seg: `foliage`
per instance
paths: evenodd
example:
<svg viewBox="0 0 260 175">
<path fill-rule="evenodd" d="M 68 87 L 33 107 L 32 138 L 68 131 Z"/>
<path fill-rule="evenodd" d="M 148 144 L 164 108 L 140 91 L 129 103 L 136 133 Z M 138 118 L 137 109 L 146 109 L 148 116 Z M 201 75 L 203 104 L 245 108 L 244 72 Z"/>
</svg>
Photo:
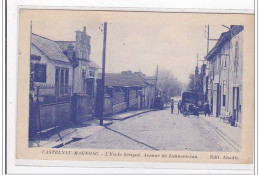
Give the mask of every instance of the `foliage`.
<svg viewBox="0 0 260 175">
<path fill-rule="evenodd" d="M 203 92 L 203 80 L 204 74 L 203 72 L 199 74 L 198 73 L 196 74 L 190 74 L 189 79 L 190 79 L 187 89 L 187 91 L 196 92 Z"/>
<path fill-rule="evenodd" d="M 183 88 L 182 83 L 173 75 L 171 71 L 163 69 L 160 69 L 158 73 L 158 78 L 157 82 L 158 86 L 162 89 L 166 96 L 169 101 L 170 97 L 179 96 L 180 96 Z"/>
</svg>

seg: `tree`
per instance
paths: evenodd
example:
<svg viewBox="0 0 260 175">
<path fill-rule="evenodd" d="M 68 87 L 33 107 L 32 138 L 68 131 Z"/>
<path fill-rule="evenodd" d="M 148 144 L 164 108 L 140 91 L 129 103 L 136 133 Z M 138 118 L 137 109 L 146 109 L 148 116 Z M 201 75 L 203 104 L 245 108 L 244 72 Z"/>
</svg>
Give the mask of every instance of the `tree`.
<svg viewBox="0 0 260 175">
<path fill-rule="evenodd" d="M 204 64 L 203 63 L 201 70 L 201 71 L 199 74 L 198 67 L 195 68 L 195 74 L 190 74 L 189 79 L 190 79 L 189 84 L 187 88 L 188 91 L 190 91 L 198 93 L 198 92 L 203 93 L 203 79 L 205 75 L 205 68 L 206 68 Z"/>
<path fill-rule="evenodd" d="M 169 97 L 179 96 L 181 95 L 182 89 L 183 87 L 181 82 L 173 75 L 171 71 L 163 69 L 160 69 L 158 73 L 158 77 L 157 82 L 158 86 L 162 89 L 166 96 L 167 100 L 167 101 L 171 98 Z"/>
</svg>

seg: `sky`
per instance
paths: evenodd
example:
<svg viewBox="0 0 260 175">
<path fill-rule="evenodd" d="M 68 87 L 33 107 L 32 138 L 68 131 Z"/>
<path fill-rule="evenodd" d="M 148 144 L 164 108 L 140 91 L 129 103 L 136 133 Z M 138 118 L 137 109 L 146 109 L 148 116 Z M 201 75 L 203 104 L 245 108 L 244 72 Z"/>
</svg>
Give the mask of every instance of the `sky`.
<svg viewBox="0 0 260 175">
<path fill-rule="evenodd" d="M 103 12 L 104 13 L 93 12 L 87 13 L 81 12 L 67 13 L 46 11 L 42 13 L 36 13 L 32 18 L 32 29 L 33 33 L 40 35 L 53 40 L 66 41 L 71 41 L 75 40 L 75 30 L 82 30 L 85 25 L 87 34 L 91 36 L 91 53 L 90 58 L 102 68 L 103 33 L 99 29 L 106 20 L 108 22 L 106 56 L 106 73 L 116 73 L 127 70 L 136 71 L 140 71 L 149 76 L 154 75 L 158 64 L 159 69 L 165 69 L 171 71 L 177 79 L 184 83 L 188 83 L 189 74 L 193 73 L 196 65 L 196 55 L 198 54 L 200 60 L 204 58 L 207 52 L 206 25 L 210 24 L 210 38 L 217 39 L 222 32 L 229 30 L 221 25 L 223 24 L 229 26 L 229 23 L 224 21 L 216 23 L 211 19 L 206 20 L 203 16 L 197 16 L 193 14 L 181 14 L 175 15 L 164 13 L 149 13 Z M 210 40 L 210 49 L 214 46 L 215 42 Z M 199 66 L 203 63 L 199 61 Z"/>
</svg>

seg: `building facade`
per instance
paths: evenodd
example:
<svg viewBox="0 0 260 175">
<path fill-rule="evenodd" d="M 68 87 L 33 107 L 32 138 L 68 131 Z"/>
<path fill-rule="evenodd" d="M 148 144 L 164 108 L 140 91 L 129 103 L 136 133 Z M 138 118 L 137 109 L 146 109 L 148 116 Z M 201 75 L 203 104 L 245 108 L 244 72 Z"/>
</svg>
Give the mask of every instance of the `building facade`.
<svg viewBox="0 0 260 175">
<path fill-rule="evenodd" d="M 75 41 L 55 41 L 33 33 L 31 34 L 30 73 L 30 133 L 40 132 L 43 130 L 54 128 L 58 126 L 69 124 L 71 122 L 79 123 L 85 120 L 92 119 L 95 109 L 96 87 L 96 80 L 98 76 L 98 72 L 99 66 L 90 59 L 90 37 L 86 32 L 86 27 L 84 27 L 82 31 L 76 31 Z"/>
<path fill-rule="evenodd" d="M 204 91 L 206 98 L 209 102 L 212 108 L 212 115 L 217 117 L 229 115 L 232 116 L 232 120 L 236 122 L 236 125 L 240 125 L 242 118 L 242 95 L 243 83 L 242 85 L 243 75 L 243 31 L 244 27 L 240 25 L 231 25 L 229 31 L 222 33 L 216 44 L 210 51 L 207 55 L 206 58 L 208 61 L 206 74 L 204 80 L 205 84 L 204 87 Z"/>
</svg>

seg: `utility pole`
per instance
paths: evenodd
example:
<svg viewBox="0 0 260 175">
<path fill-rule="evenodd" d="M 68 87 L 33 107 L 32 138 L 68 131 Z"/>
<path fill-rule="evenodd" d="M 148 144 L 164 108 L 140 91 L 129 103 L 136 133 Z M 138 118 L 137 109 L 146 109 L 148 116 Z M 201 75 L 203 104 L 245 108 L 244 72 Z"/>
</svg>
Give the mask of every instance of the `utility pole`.
<svg viewBox="0 0 260 175">
<path fill-rule="evenodd" d="M 105 65 L 106 49 L 106 44 L 107 28 L 107 22 L 104 22 L 104 31 L 103 46 L 102 64 L 102 86 L 101 84 L 102 90 L 101 94 L 102 96 L 101 104 L 100 115 L 101 115 L 100 118 L 100 125 L 103 126 L 104 109 L 104 98 L 105 82 Z"/>
<path fill-rule="evenodd" d="M 209 51 L 209 41 L 218 41 L 218 39 L 211 39 L 210 36 L 210 31 L 209 33 L 210 27 L 208 23 L 207 28 L 207 55 Z M 206 27 L 206 26 L 205 25 L 205 27 Z"/>
<path fill-rule="evenodd" d="M 196 56 L 197 60 L 197 68 L 198 66 L 198 60 L 199 62 L 198 57 L 199 57 L 198 52 Z"/>
<path fill-rule="evenodd" d="M 207 36 L 207 55 L 209 51 L 209 25 L 208 23 Z"/>
<path fill-rule="evenodd" d="M 154 109 L 156 109 L 156 103 L 157 91 L 157 87 L 158 73 L 158 66 L 157 64 L 156 75 L 156 79 L 155 92 L 154 106 Z"/>
<path fill-rule="evenodd" d="M 157 86 L 158 76 L 158 66 L 157 64 L 156 77 L 156 84 Z"/>
</svg>

